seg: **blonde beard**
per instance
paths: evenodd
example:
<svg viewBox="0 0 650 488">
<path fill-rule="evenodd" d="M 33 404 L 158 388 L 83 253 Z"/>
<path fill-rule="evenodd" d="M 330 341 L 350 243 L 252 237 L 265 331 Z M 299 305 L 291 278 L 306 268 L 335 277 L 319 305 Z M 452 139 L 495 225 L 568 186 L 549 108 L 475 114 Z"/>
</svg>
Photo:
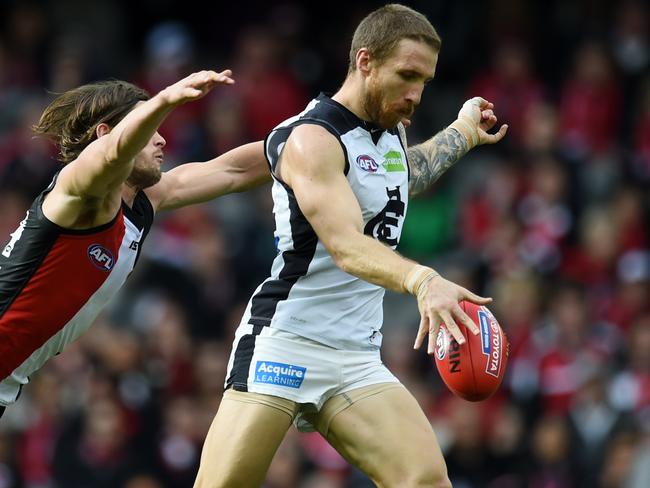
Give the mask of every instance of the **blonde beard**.
<svg viewBox="0 0 650 488">
<path fill-rule="evenodd" d="M 400 120 L 400 118 L 388 121 L 382 118 L 384 112 L 382 109 L 382 91 L 377 82 L 371 80 L 365 94 L 362 104 L 365 113 L 370 117 L 370 121 L 380 126 L 385 129 L 391 129 L 397 126 Z"/>
</svg>

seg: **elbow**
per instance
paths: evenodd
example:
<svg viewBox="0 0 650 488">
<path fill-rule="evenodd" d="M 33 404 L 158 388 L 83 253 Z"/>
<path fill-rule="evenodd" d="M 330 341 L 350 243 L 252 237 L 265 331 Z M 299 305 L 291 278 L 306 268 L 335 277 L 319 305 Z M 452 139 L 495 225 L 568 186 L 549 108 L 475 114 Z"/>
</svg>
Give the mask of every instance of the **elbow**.
<svg viewBox="0 0 650 488">
<path fill-rule="evenodd" d="M 343 271 L 347 273 L 352 273 L 354 267 L 353 265 L 354 261 L 353 257 L 349 251 L 343 246 L 338 246 L 334 245 L 328 250 L 336 266 Z"/>
<path fill-rule="evenodd" d="M 321 234 L 321 239 L 326 249 L 337 267 L 343 271 L 350 274 L 355 274 L 358 270 L 359 263 L 362 261 L 365 251 L 364 240 L 367 238 L 361 233 L 360 229 L 354 228 L 338 228 Z"/>
</svg>

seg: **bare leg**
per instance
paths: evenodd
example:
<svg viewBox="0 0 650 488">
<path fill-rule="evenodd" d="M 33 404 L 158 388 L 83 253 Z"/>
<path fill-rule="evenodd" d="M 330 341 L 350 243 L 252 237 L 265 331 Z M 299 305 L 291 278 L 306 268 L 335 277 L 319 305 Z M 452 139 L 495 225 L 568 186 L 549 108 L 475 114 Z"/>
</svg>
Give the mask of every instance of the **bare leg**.
<svg viewBox="0 0 650 488">
<path fill-rule="evenodd" d="M 251 393 L 245 393 L 228 390 L 225 394 L 217 413 L 210 428 L 204 444 L 199 471 L 195 483 L 194 488 L 241 487 L 251 487 L 260 486 L 264 480 L 268 468 L 274 455 L 293 419 L 297 410 L 296 403 L 284 399 Z"/>
<path fill-rule="evenodd" d="M 375 385 L 344 393 L 353 403 L 341 410 L 341 395 L 332 398 L 323 407 L 321 414 L 327 415 L 328 407 L 333 408 L 338 411 L 330 420 L 327 432 L 322 432 L 330 443 L 350 462 L 367 474 L 378 486 L 407 488 L 416 487 L 451 487 L 447 474 L 446 465 L 432 427 L 413 396 L 401 384 L 367 395 L 380 385 Z"/>
</svg>

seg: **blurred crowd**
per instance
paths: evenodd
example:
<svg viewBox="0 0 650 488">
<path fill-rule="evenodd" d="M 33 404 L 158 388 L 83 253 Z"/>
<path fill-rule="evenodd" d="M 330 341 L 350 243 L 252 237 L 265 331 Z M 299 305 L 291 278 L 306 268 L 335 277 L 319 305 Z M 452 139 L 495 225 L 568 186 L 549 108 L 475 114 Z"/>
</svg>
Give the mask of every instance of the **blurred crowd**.
<svg viewBox="0 0 650 488">
<path fill-rule="evenodd" d="M 478 94 L 494 102 L 499 120 L 510 125 L 509 135 L 498 146 L 475 149 L 443 177 L 428 194 L 411 202 L 399 251 L 440 270 L 445 276 L 495 300 L 491 308 L 511 343 L 508 371 L 500 392 L 485 403 L 470 403 L 456 398 L 444 387 L 429 356 L 412 348 L 419 319 L 413 297 L 386 294 L 383 358 L 388 366 L 416 396 L 436 429 L 455 488 L 649 487 L 650 478 L 650 7 L 643 1 L 404 1 L 427 15 L 442 35 L 443 45 L 435 81 L 427 89 L 409 135 L 412 144 L 424 140 L 451 122 L 464 99 Z M 267 276 L 274 253 L 272 205 L 268 187 L 159 216 L 125 292 L 83 337 L 34 376 L 17 404 L 9 407 L 0 422 L 0 488 L 180 488 L 192 486 L 204 437 L 219 403 L 232 335 L 252 289 Z M 53 95 L 89 81 L 108 78 L 128 79 L 154 93 L 196 69 L 232 67 L 236 83 L 175 111 L 162 126 L 167 168 L 189 161 L 204 161 L 242 143 L 261 139 L 276 123 L 297 112 L 321 90 L 335 91 L 345 75 L 350 34 L 363 15 L 384 2 L 329 2 L 318 7 L 291 1 L 202 6 L 166 0 L 48 0 L 2 0 L 0 10 L 0 236 L 7 238 L 57 169 L 56 150 L 46 141 L 34 138 L 29 130 Z M 291 432 L 275 456 L 265 488 L 340 488 L 373 486 L 315 434 Z"/>
</svg>

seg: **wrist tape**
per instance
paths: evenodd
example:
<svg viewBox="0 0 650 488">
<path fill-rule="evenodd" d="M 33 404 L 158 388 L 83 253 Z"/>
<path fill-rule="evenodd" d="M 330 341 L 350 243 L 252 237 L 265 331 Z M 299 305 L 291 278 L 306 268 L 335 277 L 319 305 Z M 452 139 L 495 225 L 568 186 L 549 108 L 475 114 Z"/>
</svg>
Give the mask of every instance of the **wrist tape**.
<svg viewBox="0 0 650 488">
<path fill-rule="evenodd" d="M 440 274 L 428 267 L 420 265 L 416 265 L 409 272 L 403 282 L 403 286 L 406 291 L 418 297 L 423 290 L 426 290 L 426 287 L 431 280 Z"/>
<path fill-rule="evenodd" d="M 449 127 L 454 129 L 460 133 L 467 141 L 470 149 L 478 145 L 479 141 L 478 129 L 477 128 L 472 120 L 466 117 L 460 117 L 453 122 Z"/>
</svg>

